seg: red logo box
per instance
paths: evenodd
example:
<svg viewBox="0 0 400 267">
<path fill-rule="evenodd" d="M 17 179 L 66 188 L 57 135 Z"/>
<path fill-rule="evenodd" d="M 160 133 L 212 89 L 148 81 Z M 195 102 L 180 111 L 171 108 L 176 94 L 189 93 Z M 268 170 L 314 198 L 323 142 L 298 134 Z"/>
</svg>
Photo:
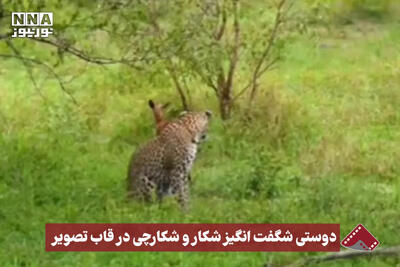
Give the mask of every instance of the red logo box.
<svg viewBox="0 0 400 267">
<path fill-rule="evenodd" d="M 347 248 L 364 251 L 371 251 L 375 249 L 379 244 L 379 242 L 362 224 L 358 224 L 341 242 L 341 245 Z"/>
</svg>

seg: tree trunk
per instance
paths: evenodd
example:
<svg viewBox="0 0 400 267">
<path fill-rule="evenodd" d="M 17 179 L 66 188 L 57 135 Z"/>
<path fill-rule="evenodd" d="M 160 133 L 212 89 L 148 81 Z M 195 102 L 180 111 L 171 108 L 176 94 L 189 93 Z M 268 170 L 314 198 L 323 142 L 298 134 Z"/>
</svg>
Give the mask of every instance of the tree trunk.
<svg viewBox="0 0 400 267">
<path fill-rule="evenodd" d="M 227 103 L 223 100 L 221 99 L 219 104 L 220 112 L 220 113 L 222 120 L 226 120 L 230 118 L 230 108 L 229 108 Z"/>
<path fill-rule="evenodd" d="M 232 99 L 231 94 L 231 90 L 232 84 L 227 84 L 224 88 L 220 90 L 219 103 L 220 112 L 221 116 L 222 119 L 225 120 L 229 119 L 231 116 Z"/>
</svg>

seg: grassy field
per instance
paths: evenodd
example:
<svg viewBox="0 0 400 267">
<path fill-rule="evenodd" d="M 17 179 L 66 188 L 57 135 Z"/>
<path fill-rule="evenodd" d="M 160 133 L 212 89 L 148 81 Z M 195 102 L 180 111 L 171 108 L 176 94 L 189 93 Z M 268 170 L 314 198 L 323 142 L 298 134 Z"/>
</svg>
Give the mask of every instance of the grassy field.
<svg viewBox="0 0 400 267">
<path fill-rule="evenodd" d="M 149 253 L 45 253 L 44 248 L 44 224 L 55 222 L 83 223 L 88 222 L 247 223 L 340 223 L 342 238 L 359 223 L 363 223 L 385 247 L 400 243 L 400 167 L 400 22 L 362 22 L 327 30 L 322 28 L 294 39 L 284 50 L 285 57 L 278 67 L 266 75 L 261 84 L 262 90 L 251 112 L 252 120 L 246 120 L 245 109 L 238 106 L 234 111 L 234 119 L 222 123 L 216 115 L 211 126 L 209 140 L 202 148 L 192 173 L 194 183 L 192 187 L 191 211 L 184 215 L 173 200 L 167 200 L 162 206 L 127 203 L 125 197 L 125 180 L 128 161 L 135 148 L 155 134 L 152 117 L 146 101 L 151 98 L 163 102 L 170 101 L 176 110 L 180 106 L 169 80 L 163 76 L 146 79 L 121 66 L 113 66 L 106 69 L 71 60 L 56 69 L 71 76 L 70 88 L 80 105 L 74 106 L 54 82 L 41 73 L 40 87 L 47 100 L 43 100 L 34 89 L 21 63 L 13 60 L 0 62 L 0 210 L 0 266 L 260 266 L 268 262 L 277 266 L 287 264 L 308 255 L 322 255 L 318 253 Z M 199 84 L 191 98 L 197 110 L 207 108 L 217 113 L 217 106 L 207 88 Z M 381 258 L 330 263 L 317 266 L 397 266 L 400 259 Z"/>
</svg>

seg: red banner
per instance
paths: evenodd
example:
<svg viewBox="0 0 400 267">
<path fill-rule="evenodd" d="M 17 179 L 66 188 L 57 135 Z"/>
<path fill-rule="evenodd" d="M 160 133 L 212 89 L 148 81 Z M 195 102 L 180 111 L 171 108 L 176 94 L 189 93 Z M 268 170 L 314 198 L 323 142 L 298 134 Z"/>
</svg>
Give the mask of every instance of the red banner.
<svg viewBox="0 0 400 267">
<path fill-rule="evenodd" d="M 65 224 L 46 224 L 46 251 L 340 251 L 340 224 L 334 224 Z"/>
</svg>

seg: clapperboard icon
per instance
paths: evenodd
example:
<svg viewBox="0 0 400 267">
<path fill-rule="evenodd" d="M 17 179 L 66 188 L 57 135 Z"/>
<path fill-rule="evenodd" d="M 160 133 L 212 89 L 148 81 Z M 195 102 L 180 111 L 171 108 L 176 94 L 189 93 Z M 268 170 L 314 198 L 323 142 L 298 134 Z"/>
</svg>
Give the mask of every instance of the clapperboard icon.
<svg viewBox="0 0 400 267">
<path fill-rule="evenodd" d="M 53 13 L 51 12 L 12 12 L 12 26 L 15 27 L 51 27 L 53 24 Z"/>
<path fill-rule="evenodd" d="M 341 245 L 347 248 L 363 251 L 371 251 L 375 249 L 379 244 L 379 241 L 361 224 L 359 224 L 342 240 Z"/>
</svg>

